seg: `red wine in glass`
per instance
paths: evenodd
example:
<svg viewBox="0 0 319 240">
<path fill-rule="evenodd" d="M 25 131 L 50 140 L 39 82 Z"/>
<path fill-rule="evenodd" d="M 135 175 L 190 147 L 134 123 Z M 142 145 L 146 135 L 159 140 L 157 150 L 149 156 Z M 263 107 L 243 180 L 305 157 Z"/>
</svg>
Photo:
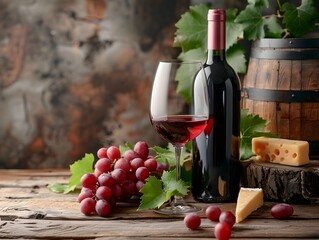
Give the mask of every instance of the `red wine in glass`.
<svg viewBox="0 0 319 240">
<path fill-rule="evenodd" d="M 197 61 L 187 62 L 182 62 L 174 60 L 160 61 L 155 75 L 153 83 L 150 106 L 150 119 L 153 126 L 156 131 L 163 139 L 172 144 L 175 150 L 175 159 L 176 164 L 171 166 L 176 169 L 176 181 L 180 181 L 181 165 L 181 155 L 184 145 L 191 140 L 195 139 L 202 132 L 206 129 L 209 113 L 208 85 L 206 76 L 201 63 Z M 176 215 L 185 214 L 191 212 L 197 212 L 202 209 L 198 206 L 193 205 L 186 202 L 181 195 L 177 194 L 166 203 L 154 210 L 156 212 L 161 214 Z M 185 81 L 191 82 L 196 90 L 196 95 L 191 92 L 191 96 L 185 98 L 178 90 L 178 83 L 182 78 Z"/>
<path fill-rule="evenodd" d="M 207 122 L 207 117 L 196 116 L 192 115 L 171 115 L 171 116 L 156 118 L 151 119 L 152 123 L 158 134 L 164 138 L 167 141 L 171 143 L 175 146 L 184 146 L 188 142 L 196 137 L 206 128 Z"/>
</svg>

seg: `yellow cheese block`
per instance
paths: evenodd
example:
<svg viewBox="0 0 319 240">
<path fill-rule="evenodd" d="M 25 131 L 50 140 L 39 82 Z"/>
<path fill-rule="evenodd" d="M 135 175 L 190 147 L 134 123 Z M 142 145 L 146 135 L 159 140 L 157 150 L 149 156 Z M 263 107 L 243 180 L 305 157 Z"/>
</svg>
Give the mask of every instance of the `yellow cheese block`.
<svg viewBox="0 0 319 240">
<path fill-rule="evenodd" d="M 237 198 L 236 213 L 235 211 L 236 217 L 236 223 L 238 223 L 242 221 L 254 211 L 256 210 L 263 205 L 263 192 L 261 188 L 241 188 L 239 192 L 238 199 Z"/>
<path fill-rule="evenodd" d="M 293 140 L 277 138 L 259 137 L 252 139 L 252 151 L 257 155 L 257 159 L 271 162 L 293 166 L 300 166 L 309 163 L 309 144 L 307 141 Z"/>
</svg>

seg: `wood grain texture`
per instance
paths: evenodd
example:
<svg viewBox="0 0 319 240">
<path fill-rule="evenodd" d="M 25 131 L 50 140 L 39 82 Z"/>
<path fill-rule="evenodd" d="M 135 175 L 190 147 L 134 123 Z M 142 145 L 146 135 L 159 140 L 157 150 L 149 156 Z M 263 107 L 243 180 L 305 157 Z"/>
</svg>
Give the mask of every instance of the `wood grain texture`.
<svg viewBox="0 0 319 240">
<path fill-rule="evenodd" d="M 266 97 L 260 100 L 249 99 L 249 96 L 243 96 L 243 108 L 248 108 L 250 113 L 258 114 L 263 118 L 270 121 L 266 128 L 268 130 L 282 138 L 302 140 L 309 141 L 311 146 L 310 155 L 310 159 L 316 159 L 318 154 L 319 134 L 319 101 L 318 97 L 310 102 L 301 101 L 289 102 L 288 99 L 274 101 Z M 261 90 L 265 89 L 278 90 L 282 90 L 289 94 L 289 90 L 300 91 L 306 91 L 301 94 L 308 94 L 307 91 L 319 91 L 319 61 L 316 57 L 304 59 L 282 59 L 268 56 L 268 58 L 264 56 L 259 58 L 257 55 L 250 58 L 247 73 L 242 84 L 244 88 L 251 88 Z M 295 48 L 283 47 L 273 48 L 261 47 L 256 44 L 252 47 L 256 52 L 261 53 L 266 50 L 273 50 L 280 54 L 284 54 L 296 51 L 302 53 L 305 49 L 310 50 L 305 46 Z M 315 47 L 313 50 L 317 50 Z M 280 94 L 277 92 L 277 96 Z"/>
<path fill-rule="evenodd" d="M 79 212 L 79 205 L 76 201 L 77 194 L 58 194 L 50 192 L 46 186 L 53 182 L 67 183 L 69 171 L 59 170 L 0 170 L 0 239 L 121 239 L 214 239 L 213 233 L 216 222 L 212 222 L 206 219 L 203 211 L 199 213 L 202 220 L 201 228 L 195 231 L 188 230 L 183 223 L 183 217 L 173 217 L 157 214 L 150 210 L 146 211 L 136 211 L 139 202 L 131 202 L 121 203 L 114 209 L 109 217 L 103 218 L 96 216 L 85 216 Z M 270 214 L 270 210 L 275 202 L 265 202 L 261 208 L 254 212 L 243 222 L 233 227 L 231 239 L 267 239 L 274 238 L 297 239 L 319 239 L 318 229 L 319 223 L 319 206 L 314 204 L 294 205 L 294 214 L 290 219 L 284 220 L 273 219 Z M 223 203 L 218 205 L 224 211 L 235 211 L 235 203 Z M 189 198 L 188 200 L 204 209 L 210 204 L 198 203 Z"/>
</svg>

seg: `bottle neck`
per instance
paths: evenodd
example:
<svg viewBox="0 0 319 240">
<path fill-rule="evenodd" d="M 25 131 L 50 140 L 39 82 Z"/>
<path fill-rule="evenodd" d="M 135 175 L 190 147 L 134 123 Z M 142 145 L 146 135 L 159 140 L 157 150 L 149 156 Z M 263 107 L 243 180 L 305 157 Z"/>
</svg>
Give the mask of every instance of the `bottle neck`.
<svg viewBox="0 0 319 240">
<path fill-rule="evenodd" d="M 208 40 L 207 44 L 208 52 L 208 60 L 212 61 L 215 60 L 219 60 L 224 61 L 225 59 L 225 22 L 226 18 L 224 10 L 210 10 L 208 14 L 208 35 L 207 40 Z"/>
<path fill-rule="evenodd" d="M 221 61 L 226 61 L 226 54 L 225 49 L 217 50 L 212 50 L 208 49 L 207 58 L 207 62 L 208 64 L 214 62 L 218 61 L 223 62 Z"/>
</svg>

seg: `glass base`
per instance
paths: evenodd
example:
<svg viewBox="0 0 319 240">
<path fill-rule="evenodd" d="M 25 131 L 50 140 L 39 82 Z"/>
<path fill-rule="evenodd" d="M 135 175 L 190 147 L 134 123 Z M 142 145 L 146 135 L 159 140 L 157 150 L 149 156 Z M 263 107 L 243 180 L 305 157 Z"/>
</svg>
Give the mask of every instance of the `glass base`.
<svg viewBox="0 0 319 240">
<path fill-rule="evenodd" d="M 184 215 L 188 213 L 194 212 L 198 212 L 202 210 L 200 207 L 190 204 L 186 203 L 182 197 L 176 197 L 169 203 L 167 203 L 163 205 L 163 206 L 159 208 L 154 210 L 154 212 L 161 214 L 168 215 Z"/>
</svg>

